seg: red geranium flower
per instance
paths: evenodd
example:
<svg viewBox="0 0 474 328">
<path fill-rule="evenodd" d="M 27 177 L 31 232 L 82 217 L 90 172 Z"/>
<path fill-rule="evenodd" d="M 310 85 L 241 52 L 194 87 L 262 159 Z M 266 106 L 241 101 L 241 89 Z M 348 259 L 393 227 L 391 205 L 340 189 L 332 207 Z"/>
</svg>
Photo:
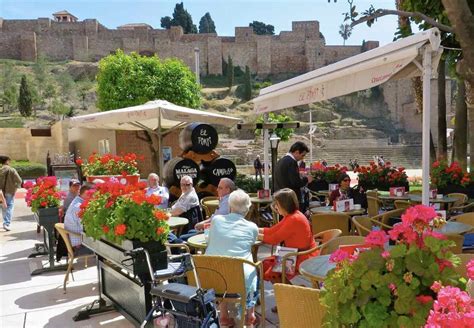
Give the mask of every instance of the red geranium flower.
<svg viewBox="0 0 474 328">
<path fill-rule="evenodd" d="M 117 235 L 124 235 L 126 233 L 127 227 L 125 224 L 120 224 L 116 226 L 114 230 L 116 236 Z"/>
</svg>

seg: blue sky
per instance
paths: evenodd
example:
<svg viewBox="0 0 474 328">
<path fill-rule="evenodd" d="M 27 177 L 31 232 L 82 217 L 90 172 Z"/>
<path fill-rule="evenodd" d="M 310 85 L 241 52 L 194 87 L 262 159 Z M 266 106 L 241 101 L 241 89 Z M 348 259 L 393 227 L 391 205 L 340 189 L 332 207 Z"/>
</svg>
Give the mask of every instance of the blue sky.
<svg viewBox="0 0 474 328">
<path fill-rule="evenodd" d="M 342 39 L 338 32 L 343 20 L 343 13 L 348 11 L 348 5 L 346 0 L 331 1 L 325 0 L 222 0 L 218 1 L 200 0 L 183 1 L 185 7 L 192 16 L 194 23 L 198 26 L 199 20 L 206 12 L 210 13 L 216 25 L 217 33 L 221 36 L 234 36 L 234 27 L 239 26 L 247 26 L 251 22 L 255 20 L 274 25 L 276 34 L 282 31 L 291 31 L 291 21 L 316 20 L 320 21 L 320 29 L 326 38 L 327 45 L 342 44 Z M 55 0 L 0 0 L 0 17 L 7 19 L 35 19 L 39 17 L 50 17 L 53 12 L 66 9 L 81 20 L 88 18 L 95 18 L 109 29 L 128 23 L 147 23 L 156 28 L 160 28 L 160 18 L 164 16 L 171 16 L 175 5 L 179 1 L 151 0 Z M 377 23 L 370 28 L 363 24 L 356 26 L 351 37 L 345 44 L 360 45 L 365 40 L 377 40 L 382 45 L 390 43 L 396 30 L 397 20 L 395 16 L 387 16 L 379 19 Z M 359 12 L 363 11 L 373 4 L 377 8 L 394 8 L 395 0 L 374 0 L 370 1 L 360 0 L 354 0 Z"/>
</svg>

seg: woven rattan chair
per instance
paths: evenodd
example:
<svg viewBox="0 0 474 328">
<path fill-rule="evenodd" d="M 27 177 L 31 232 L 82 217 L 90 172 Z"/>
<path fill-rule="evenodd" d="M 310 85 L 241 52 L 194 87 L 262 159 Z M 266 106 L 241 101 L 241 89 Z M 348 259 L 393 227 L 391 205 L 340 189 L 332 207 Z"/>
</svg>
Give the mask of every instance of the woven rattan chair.
<svg viewBox="0 0 474 328">
<path fill-rule="evenodd" d="M 350 216 L 346 214 L 340 213 L 317 213 L 311 215 L 310 219 L 312 223 L 312 227 L 313 235 L 323 231 L 333 229 L 338 229 L 342 231 L 342 235 L 349 235 L 349 228 Z"/>
<path fill-rule="evenodd" d="M 460 193 L 451 193 L 446 195 L 449 197 L 458 199 L 452 204 L 452 207 L 459 207 L 464 206 L 468 199 L 468 197 L 466 194 Z"/>
<path fill-rule="evenodd" d="M 326 243 L 342 234 L 342 231 L 338 229 L 329 229 L 331 230 L 326 230 L 316 234 L 313 237 L 319 245 L 313 248 L 304 251 L 294 252 L 290 252 L 284 255 L 282 259 L 282 268 L 286 268 L 286 262 L 290 257 L 309 254 L 319 249 L 320 250 Z M 282 269 L 282 283 L 286 283 L 286 271 Z"/>
<path fill-rule="evenodd" d="M 206 218 L 209 218 L 216 210 L 218 206 L 214 205 L 208 203 L 208 201 L 212 201 L 219 200 L 219 197 L 215 196 L 206 196 L 208 197 L 204 197 L 200 200 L 200 204 L 203 209 L 204 209 L 206 216 Z"/>
<path fill-rule="evenodd" d="M 56 223 L 55 228 L 63 239 L 67 249 L 68 255 L 68 266 L 64 280 L 63 287 L 64 293 L 66 293 L 66 285 L 69 278 L 70 273 L 74 281 L 74 277 L 72 273 L 74 258 L 85 258 L 85 267 L 87 267 L 87 258 L 96 256 L 94 253 L 83 254 L 79 255 L 74 253 L 74 249 L 71 244 L 69 237 L 69 235 L 82 236 L 80 235 L 69 231 L 64 228 L 64 223 Z"/>
<path fill-rule="evenodd" d="M 468 279 L 467 274 L 466 266 L 468 262 L 472 259 L 474 259 L 474 254 L 455 254 L 461 259 L 461 263 L 457 266 L 454 267 L 455 271 L 467 280 Z"/>
<path fill-rule="evenodd" d="M 364 244 L 365 240 L 365 238 L 361 236 L 341 236 L 336 238 L 335 238 L 324 245 L 323 246 L 321 250 L 321 255 L 326 255 L 331 254 L 339 248 L 339 246 L 346 245 Z"/>
<path fill-rule="evenodd" d="M 409 190 L 409 195 L 420 195 L 422 194 L 422 190 L 411 190 L 410 192 Z"/>
<path fill-rule="evenodd" d="M 461 254 L 463 249 L 464 237 L 463 235 L 457 234 L 446 234 L 447 239 L 455 242 L 455 246 L 450 247 L 449 249 L 452 253 L 457 254 Z"/>
<path fill-rule="evenodd" d="M 320 291 L 317 289 L 281 284 L 275 284 L 274 286 L 276 303 L 278 308 L 279 326 L 282 328 L 292 328 L 296 327 L 301 328 L 316 328 L 321 327 L 323 318 L 325 313 L 325 308 L 320 302 L 319 297 Z"/>
<path fill-rule="evenodd" d="M 353 216 L 351 219 L 355 228 L 356 228 L 358 235 L 361 236 L 365 237 L 366 236 L 372 231 L 374 226 L 382 228 L 386 227 L 379 222 L 374 220 L 367 216 Z"/>
<path fill-rule="evenodd" d="M 244 263 L 256 268 L 258 274 L 260 279 L 259 287 L 261 312 L 261 321 L 264 326 L 265 320 L 265 305 L 263 275 L 263 267 L 261 262 L 254 263 L 240 258 L 221 256 L 199 255 L 193 255 L 193 258 L 202 288 L 208 289 L 213 288 L 219 301 L 239 302 L 242 310 L 241 318 L 245 318 L 247 296 L 246 291 L 244 271 Z M 187 276 L 189 285 L 196 285 L 194 275 L 190 271 Z M 244 327 L 244 319 L 242 319 L 240 327 Z"/>
<path fill-rule="evenodd" d="M 383 204 L 377 197 L 375 197 L 367 195 L 367 205 L 368 207 L 367 212 L 369 217 L 372 217 L 378 215 Z"/>
<path fill-rule="evenodd" d="M 413 204 L 410 203 L 410 201 L 404 200 L 396 200 L 395 199 L 394 204 L 395 209 L 406 209 L 413 205 Z"/>
<path fill-rule="evenodd" d="M 389 223 L 390 219 L 394 218 L 398 218 L 407 210 L 404 208 L 399 208 L 401 209 L 396 209 L 382 213 L 374 217 L 371 217 L 372 221 L 377 221 L 378 225 L 385 229 L 391 229 L 392 227 Z"/>
<path fill-rule="evenodd" d="M 473 226 L 473 230 L 469 231 L 472 232 L 474 229 L 474 212 L 468 212 L 470 213 L 465 213 L 451 218 L 450 221 L 454 221 L 459 222 Z"/>
</svg>

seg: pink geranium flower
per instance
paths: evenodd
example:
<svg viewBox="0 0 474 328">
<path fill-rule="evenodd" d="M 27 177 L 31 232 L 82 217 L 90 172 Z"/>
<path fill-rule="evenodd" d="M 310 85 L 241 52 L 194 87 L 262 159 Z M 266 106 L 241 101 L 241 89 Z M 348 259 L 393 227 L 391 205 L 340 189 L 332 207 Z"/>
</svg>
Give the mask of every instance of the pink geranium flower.
<svg viewBox="0 0 474 328">
<path fill-rule="evenodd" d="M 467 271 L 467 275 L 469 279 L 474 280 L 474 259 L 471 259 L 466 266 Z"/>
<path fill-rule="evenodd" d="M 382 230 L 375 230 L 373 231 L 372 231 L 367 235 L 365 239 L 365 243 L 368 245 L 373 246 L 383 247 L 386 242 L 388 242 L 389 238 L 386 232 Z"/>
<path fill-rule="evenodd" d="M 474 327 L 474 306 L 470 296 L 465 292 L 455 287 L 448 286 L 440 289 L 436 300 L 433 305 L 433 308 L 430 312 L 425 328 L 444 327 Z"/>
<path fill-rule="evenodd" d="M 335 263 L 339 263 L 345 260 L 349 259 L 350 255 L 347 251 L 340 249 L 338 249 L 330 255 L 329 261 Z"/>
</svg>

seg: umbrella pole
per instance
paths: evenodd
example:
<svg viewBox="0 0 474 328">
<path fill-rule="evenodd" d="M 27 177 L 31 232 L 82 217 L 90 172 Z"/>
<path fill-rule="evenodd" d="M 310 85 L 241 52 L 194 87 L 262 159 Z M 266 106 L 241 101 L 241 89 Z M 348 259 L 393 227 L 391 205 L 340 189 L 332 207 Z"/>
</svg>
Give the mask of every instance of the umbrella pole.
<svg viewBox="0 0 474 328">
<path fill-rule="evenodd" d="M 162 146 L 163 142 L 163 137 L 161 129 L 161 108 L 159 108 L 158 111 L 158 152 L 159 150 L 158 159 L 159 171 L 160 181 L 163 181 L 163 165 L 164 167 L 163 158 Z"/>
<path fill-rule="evenodd" d="M 430 45 L 426 45 L 424 48 L 423 61 L 423 110 L 422 121 L 423 119 L 422 128 L 422 205 L 429 205 L 429 184 L 430 162 L 430 119 L 431 101 L 430 96 L 431 92 L 430 88 L 431 80 L 431 54 L 432 50 Z"/>
<path fill-rule="evenodd" d="M 268 166 L 269 160 L 268 156 L 269 142 L 269 135 L 268 128 L 264 128 L 263 131 L 263 139 L 264 150 L 263 148 L 264 156 L 264 189 L 270 189 L 269 184 L 269 170 Z M 264 124 L 267 123 L 268 119 L 268 115 L 266 112 L 264 115 Z"/>
</svg>

